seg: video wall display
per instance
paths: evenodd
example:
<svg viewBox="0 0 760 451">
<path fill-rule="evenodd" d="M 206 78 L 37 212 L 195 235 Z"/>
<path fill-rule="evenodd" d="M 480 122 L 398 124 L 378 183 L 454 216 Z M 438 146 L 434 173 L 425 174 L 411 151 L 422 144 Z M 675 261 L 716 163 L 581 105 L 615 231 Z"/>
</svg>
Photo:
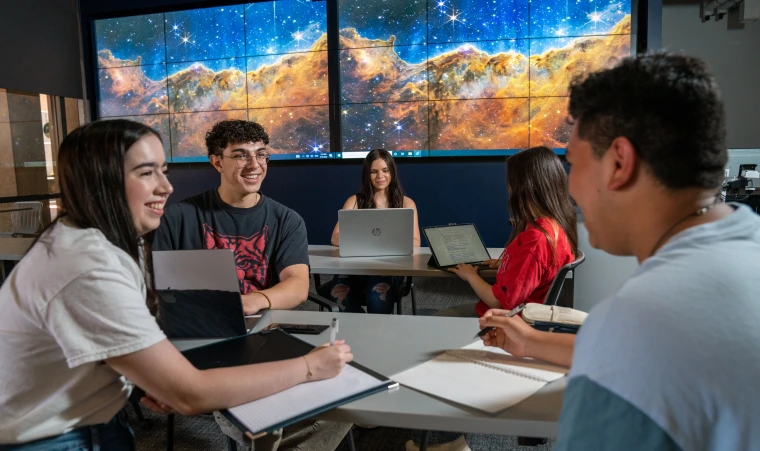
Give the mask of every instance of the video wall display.
<svg viewBox="0 0 760 451">
<path fill-rule="evenodd" d="M 613 65 L 618 59 L 631 55 L 631 2 L 627 1 L 505 0 L 329 0 L 338 10 L 339 49 L 328 49 L 327 1 L 282 0 L 99 20 L 94 21 L 98 77 L 98 118 L 127 117 L 155 127 L 163 135 L 167 154 L 174 161 L 205 161 L 204 133 L 219 119 L 249 119 L 260 123 L 268 130 L 273 159 L 330 158 L 362 158 L 370 149 L 383 147 L 403 157 L 505 155 L 530 146 L 545 145 L 563 153 L 570 131 L 566 121 L 567 89 L 572 78 Z M 330 141 L 328 59 L 339 61 L 338 80 L 331 85 L 339 90 L 341 142 Z"/>
</svg>

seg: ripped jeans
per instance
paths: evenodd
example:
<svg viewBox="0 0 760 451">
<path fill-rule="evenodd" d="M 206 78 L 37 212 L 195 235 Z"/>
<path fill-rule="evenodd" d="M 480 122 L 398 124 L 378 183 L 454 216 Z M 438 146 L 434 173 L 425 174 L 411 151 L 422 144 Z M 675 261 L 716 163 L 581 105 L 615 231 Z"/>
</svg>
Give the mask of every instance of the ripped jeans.
<svg viewBox="0 0 760 451">
<path fill-rule="evenodd" d="M 391 314 L 396 301 L 398 288 L 403 282 L 403 277 L 377 276 L 356 276 L 336 275 L 332 278 L 330 297 L 332 301 L 337 303 L 343 312 L 364 313 L 363 305 L 367 305 L 367 313 L 386 314 Z"/>
</svg>

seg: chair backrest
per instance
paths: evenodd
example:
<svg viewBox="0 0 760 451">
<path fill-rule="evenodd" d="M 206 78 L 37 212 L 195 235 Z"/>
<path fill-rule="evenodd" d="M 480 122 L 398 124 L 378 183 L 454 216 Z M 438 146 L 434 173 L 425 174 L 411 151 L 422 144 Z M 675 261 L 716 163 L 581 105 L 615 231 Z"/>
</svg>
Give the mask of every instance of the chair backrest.
<svg viewBox="0 0 760 451">
<path fill-rule="evenodd" d="M 24 209 L 24 210 L 12 212 L 11 220 L 13 233 L 28 234 L 35 234 L 39 229 L 41 225 L 41 220 L 42 202 L 38 201 L 33 201 L 29 202 L 18 202 L 14 203 L 14 209 Z"/>
<path fill-rule="evenodd" d="M 585 255 L 581 250 L 577 250 L 576 260 L 561 267 L 554 279 L 554 280 L 548 292 L 544 301 L 544 304 L 549 305 L 556 305 L 567 274 L 572 271 L 585 260 Z"/>
</svg>

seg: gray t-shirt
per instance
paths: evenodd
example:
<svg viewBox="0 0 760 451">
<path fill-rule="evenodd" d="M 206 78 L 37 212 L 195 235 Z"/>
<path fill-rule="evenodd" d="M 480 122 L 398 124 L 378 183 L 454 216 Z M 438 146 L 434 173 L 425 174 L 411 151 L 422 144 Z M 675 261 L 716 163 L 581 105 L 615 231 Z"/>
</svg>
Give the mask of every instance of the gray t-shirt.
<svg viewBox="0 0 760 451">
<path fill-rule="evenodd" d="M 103 360 L 139 351 L 166 339 L 146 306 L 146 287 L 140 268 L 128 254 L 111 244 L 98 229 L 77 229 L 60 222 L 41 237 L 17 266 L 0 289 L 0 378 L 0 443 L 19 443 L 62 434 L 78 427 L 108 422 L 124 405 L 132 388 L 130 383 L 107 365 Z"/>
<path fill-rule="evenodd" d="M 760 218 L 744 206 L 738 206 L 734 213 L 718 221 L 690 228 L 673 237 L 652 257 L 648 258 L 614 296 L 593 308 L 577 338 L 568 385 L 564 398 L 556 450 L 755 450 L 760 449 L 760 379 Z"/>
</svg>

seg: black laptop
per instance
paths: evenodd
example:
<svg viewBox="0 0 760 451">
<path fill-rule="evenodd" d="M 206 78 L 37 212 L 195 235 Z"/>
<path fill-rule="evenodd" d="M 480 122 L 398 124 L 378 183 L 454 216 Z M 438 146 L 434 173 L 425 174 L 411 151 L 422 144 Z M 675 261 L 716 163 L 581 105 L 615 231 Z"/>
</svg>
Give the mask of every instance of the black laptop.
<svg viewBox="0 0 760 451">
<path fill-rule="evenodd" d="M 260 316 L 246 318 L 244 314 L 233 250 L 227 249 L 210 249 L 208 250 L 189 250 L 157 251 L 153 252 L 153 262 L 156 286 L 159 297 L 159 315 L 164 332 L 169 339 L 188 338 L 224 338 L 244 335 L 253 327 Z"/>
<path fill-rule="evenodd" d="M 478 231 L 474 224 L 451 224 L 442 226 L 426 227 L 423 230 L 432 255 L 427 265 L 435 268 L 444 269 L 461 264 L 469 264 L 478 265 L 489 259 L 490 255 Z"/>
</svg>

